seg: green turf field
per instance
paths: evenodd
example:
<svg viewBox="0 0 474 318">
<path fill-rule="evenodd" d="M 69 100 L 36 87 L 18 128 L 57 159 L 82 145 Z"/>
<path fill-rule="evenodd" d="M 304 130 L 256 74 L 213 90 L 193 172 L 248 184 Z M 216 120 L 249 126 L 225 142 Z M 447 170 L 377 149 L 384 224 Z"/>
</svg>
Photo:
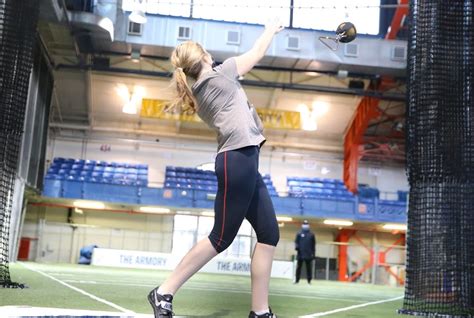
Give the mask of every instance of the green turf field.
<svg viewBox="0 0 474 318">
<path fill-rule="evenodd" d="M 144 314 L 153 313 L 146 300 L 147 292 L 160 283 L 170 273 L 165 271 L 109 268 L 73 265 L 58 265 L 26 263 L 29 269 L 18 263 L 10 266 L 13 281 L 28 284 L 29 289 L 0 289 L 0 306 L 21 305 L 44 307 L 81 309 L 117 312 L 121 309 Z M 336 318 L 348 317 L 381 318 L 400 317 L 396 313 L 402 303 L 401 299 L 350 309 L 348 307 L 392 299 L 403 295 L 403 289 L 364 284 L 315 281 L 310 285 L 303 281 L 294 286 L 290 280 L 280 279 L 272 279 L 270 301 L 273 311 L 280 317 L 296 317 L 308 315 L 315 317 L 325 316 Z M 192 278 L 177 294 L 173 303 L 176 316 L 199 317 L 228 317 L 243 318 L 248 316 L 250 301 L 250 277 L 199 273 Z M 110 303 L 107 304 L 91 297 L 91 295 Z M 69 284 L 70 287 L 63 285 L 59 281 Z M 329 312 L 338 309 L 344 310 L 337 312 Z"/>
</svg>

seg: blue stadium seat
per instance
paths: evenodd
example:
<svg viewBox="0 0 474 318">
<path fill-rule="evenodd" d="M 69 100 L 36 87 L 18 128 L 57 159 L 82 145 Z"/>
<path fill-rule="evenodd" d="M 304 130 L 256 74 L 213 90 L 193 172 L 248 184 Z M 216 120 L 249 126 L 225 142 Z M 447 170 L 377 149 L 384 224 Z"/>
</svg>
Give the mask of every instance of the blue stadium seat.
<svg viewBox="0 0 474 318">
<path fill-rule="evenodd" d="M 137 180 L 135 183 L 136 186 L 145 187 L 149 186 L 148 185 L 148 182 L 147 181 Z"/>
<path fill-rule="evenodd" d="M 299 182 L 295 180 L 291 180 L 287 182 L 287 185 L 290 186 L 298 186 L 299 184 Z"/>
<path fill-rule="evenodd" d="M 132 174 L 127 174 L 125 179 L 128 180 L 135 182 L 138 180 L 138 175 L 134 174 L 136 175 Z"/>
<path fill-rule="evenodd" d="M 82 170 L 86 170 L 91 171 L 94 169 L 94 165 L 90 164 L 85 164 L 82 169 Z"/>
<path fill-rule="evenodd" d="M 175 182 L 165 182 L 165 187 L 168 188 L 176 188 L 177 183 Z"/>
<path fill-rule="evenodd" d="M 102 171 L 93 171 L 91 175 L 91 177 L 97 178 L 101 178 L 103 173 Z"/>
<path fill-rule="evenodd" d="M 47 174 L 58 174 L 59 170 L 58 168 L 52 168 L 50 167 L 47 172 Z"/>
<path fill-rule="evenodd" d="M 113 172 L 108 171 L 104 171 L 104 173 L 102 175 L 103 178 L 109 178 L 109 179 L 113 177 L 114 176 Z"/>
<path fill-rule="evenodd" d="M 60 163 L 58 164 L 65 163 L 63 162 L 67 159 L 61 157 L 57 157 L 53 159 L 54 164 L 55 163 Z"/>
<path fill-rule="evenodd" d="M 71 169 L 78 170 L 84 169 L 83 168 L 83 166 L 85 165 L 81 164 L 74 163 L 71 167 Z"/>
<path fill-rule="evenodd" d="M 116 167 L 114 170 L 114 174 L 124 174 L 125 172 L 125 168 L 123 167 Z"/>
<path fill-rule="evenodd" d="M 398 200 L 398 201 L 405 202 L 406 202 L 408 197 L 408 193 L 407 191 L 403 191 L 399 190 L 398 192 L 397 190 Z"/>
<path fill-rule="evenodd" d="M 107 166 L 104 168 L 104 172 L 111 173 L 113 173 L 115 171 L 115 167 Z"/>
<path fill-rule="evenodd" d="M 60 167 L 62 163 L 54 162 L 50 165 L 50 168 L 60 169 Z"/>
<path fill-rule="evenodd" d="M 148 169 L 145 169 L 142 168 L 138 169 L 138 174 L 141 175 L 147 175 L 148 173 Z"/>
<path fill-rule="evenodd" d="M 100 166 L 96 165 L 93 169 L 94 172 L 101 172 L 103 173 L 105 169 L 105 168 L 104 166 Z"/>
<path fill-rule="evenodd" d="M 166 171 L 166 177 L 174 177 L 176 176 L 176 172 L 174 171 Z"/>
<path fill-rule="evenodd" d="M 73 163 L 74 165 L 75 159 L 68 158 L 64 160 L 64 163 L 68 164 L 72 166 Z"/>
<path fill-rule="evenodd" d="M 138 170 L 135 168 L 130 167 L 125 169 L 127 175 L 128 174 L 136 174 L 134 175 L 138 174 Z"/>
<path fill-rule="evenodd" d="M 67 175 L 69 172 L 69 170 L 64 169 L 60 169 L 59 171 L 58 169 L 58 174 L 61 175 Z"/>
</svg>

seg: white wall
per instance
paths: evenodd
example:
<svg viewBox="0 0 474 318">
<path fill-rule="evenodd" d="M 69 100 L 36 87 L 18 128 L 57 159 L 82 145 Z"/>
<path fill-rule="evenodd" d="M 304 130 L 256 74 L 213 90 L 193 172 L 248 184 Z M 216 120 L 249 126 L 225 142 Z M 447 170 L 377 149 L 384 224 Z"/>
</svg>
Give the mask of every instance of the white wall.
<svg viewBox="0 0 474 318">
<path fill-rule="evenodd" d="M 164 180 L 165 166 L 170 165 L 174 166 L 195 167 L 204 163 L 214 162 L 216 149 L 216 143 L 212 141 L 193 141 L 167 138 L 160 138 L 160 142 L 138 137 L 128 138 L 97 135 L 92 135 L 86 138 L 80 137 L 51 137 L 48 144 L 47 160 L 51 160 L 55 157 L 60 157 L 149 164 L 149 186 L 161 186 Z M 342 179 L 343 171 L 343 164 L 341 154 L 334 154 L 298 151 L 286 152 L 263 146 L 260 158 L 260 173 L 270 173 L 273 181 L 278 191 L 286 191 L 286 177 L 291 176 L 316 177 Z M 359 183 L 363 183 L 378 187 L 380 191 L 391 192 L 408 189 L 405 170 L 401 168 L 385 167 L 369 167 L 362 164 L 359 168 Z M 104 152 L 100 150 L 102 144 L 110 145 L 110 152 Z M 327 174 L 320 173 L 323 168 L 329 170 Z"/>
</svg>

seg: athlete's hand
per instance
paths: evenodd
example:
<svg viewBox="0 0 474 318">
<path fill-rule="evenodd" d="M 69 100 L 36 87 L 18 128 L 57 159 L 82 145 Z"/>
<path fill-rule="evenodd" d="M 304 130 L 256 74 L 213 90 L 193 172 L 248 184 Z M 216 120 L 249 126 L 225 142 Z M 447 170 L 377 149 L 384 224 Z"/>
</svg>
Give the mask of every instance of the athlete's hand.
<svg viewBox="0 0 474 318">
<path fill-rule="evenodd" d="M 277 33 L 284 29 L 283 23 L 282 22 L 280 18 L 276 17 L 269 19 L 265 25 L 265 29 L 270 31 L 276 34 Z"/>
</svg>

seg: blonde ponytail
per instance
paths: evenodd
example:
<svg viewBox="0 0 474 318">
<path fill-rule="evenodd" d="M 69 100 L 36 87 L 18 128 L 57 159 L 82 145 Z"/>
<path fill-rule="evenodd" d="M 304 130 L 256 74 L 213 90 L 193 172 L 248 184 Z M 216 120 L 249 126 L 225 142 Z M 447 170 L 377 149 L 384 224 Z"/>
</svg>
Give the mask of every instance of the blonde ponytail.
<svg viewBox="0 0 474 318">
<path fill-rule="evenodd" d="M 195 98 L 187 81 L 187 75 L 196 81 L 202 69 L 202 61 L 207 53 L 197 42 L 187 41 L 178 45 L 172 53 L 170 60 L 175 69 L 173 76 L 173 83 L 176 89 L 177 95 L 167 108 L 166 111 L 173 111 L 183 113 L 191 114 L 195 113 L 198 106 Z"/>
<path fill-rule="evenodd" d="M 173 79 L 174 85 L 176 89 L 177 95 L 167 108 L 167 111 L 171 110 L 176 111 L 180 113 L 184 113 L 191 114 L 195 113 L 197 108 L 197 103 L 187 82 L 186 74 L 184 72 L 182 68 L 179 67 L 174 70 Z"/>
</svg>

